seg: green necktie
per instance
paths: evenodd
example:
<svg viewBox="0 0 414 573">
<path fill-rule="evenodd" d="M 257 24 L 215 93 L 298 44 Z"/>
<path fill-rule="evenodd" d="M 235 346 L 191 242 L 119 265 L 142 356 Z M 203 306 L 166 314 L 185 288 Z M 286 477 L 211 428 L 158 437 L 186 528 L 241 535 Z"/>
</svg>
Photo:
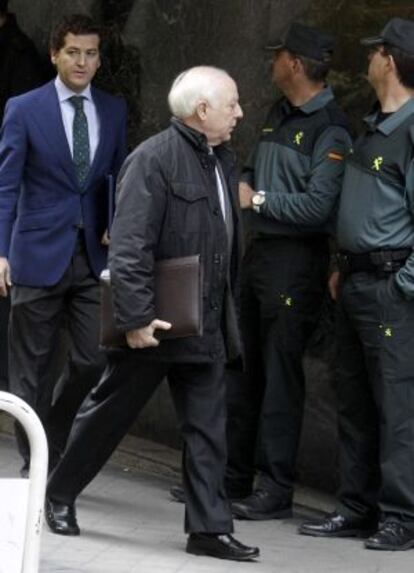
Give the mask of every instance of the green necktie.
<svg viewBox="0 0 414 573">
<path fill-rule="evenodd" d="M 73 122 L 73 159 L 78 180 L 81 188 L 84 186 L 90 167 L 90 150 L 87 118 L 83 109 L 83 100 L 86 99 L 82 96 L 73 96 L 69 99 L 75 110 Z"/>
</svg>

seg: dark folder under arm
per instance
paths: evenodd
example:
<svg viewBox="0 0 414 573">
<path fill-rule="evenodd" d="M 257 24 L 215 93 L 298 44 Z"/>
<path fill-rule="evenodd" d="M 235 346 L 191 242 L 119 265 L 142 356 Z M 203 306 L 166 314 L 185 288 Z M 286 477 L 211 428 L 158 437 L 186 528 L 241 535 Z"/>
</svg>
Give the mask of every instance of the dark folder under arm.
<svg viewBox="0 0 414 573">
<path fill-rule="evenodd" d="M 203 281 L 203 270 L 199 255 L 162 260 L 155 263 L 155 286 L 154 290 L 155 306 L 155 317 L 171 323 L 172 327 L 169 331 L 157 330 L 155 336 L 160 339 L 169 339 L 193 336 L 201 336 L 203 332 L 202 291 Z M 101 346 L 108 349 L 112 348 L 127 347 L 125 334 L 116 329 L 115 325 L 113 304 L 109 270 L 105 270 L 101 275 Z"/>
</svg>

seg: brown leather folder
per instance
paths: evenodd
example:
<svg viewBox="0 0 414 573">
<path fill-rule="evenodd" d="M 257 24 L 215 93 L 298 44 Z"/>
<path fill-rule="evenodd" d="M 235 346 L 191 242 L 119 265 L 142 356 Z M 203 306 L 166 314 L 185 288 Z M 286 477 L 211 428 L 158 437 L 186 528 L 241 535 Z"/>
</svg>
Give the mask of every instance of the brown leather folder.
<svg viewBox="0 0 414 573">
<path fill-rule="evenodd" d="M 169 331 L 157 330 L 155 336 L 159 339 L 170 339 L 202 335 L 203 329 L 202 295 L 203 277 L 203 268 L 199 255 L 161 260 L 155 263 L 155 287 L 154 291 L 155 303 L 155 317 L 173 324 Z M 109 269 L 102 272 L 100 279 L 101 287 L 101 346 L 108 349 L 113 348 L 127 347 L 125 334 L 117 329 L 115 325 L 112 293 Z"/>
</svg>

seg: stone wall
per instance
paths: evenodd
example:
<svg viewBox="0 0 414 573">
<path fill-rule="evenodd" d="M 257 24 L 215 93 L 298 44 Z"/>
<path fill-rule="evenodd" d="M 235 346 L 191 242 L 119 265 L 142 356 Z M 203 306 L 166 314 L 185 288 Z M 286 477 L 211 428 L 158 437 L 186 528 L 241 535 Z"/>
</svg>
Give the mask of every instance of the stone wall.
<svg viewBox="0 0 414 573">
<path fill-rule="evenodd" d="M 121 93 L 127 98 L 130 110 L 130 142 L 131 146 L 164 127 L 170 118 L 165 99 L 172 80 L 182 70 L 197 64 L 209 64 L 226 68 L 239 84 L 241 100 L 245 113 L 245 119 L 235 135 L 234 143 L 240 157 L 244 158 L 256 135 L 257 125 L 261 122 L 274 95 L 269 80 L 269 55 L 263 49 L 264 43 L 272 36 L 277 36 L 310 4 L 309 0 L 198 0 L 71 0 L 11 0 L 10 8 L 15 11 L 23 28 L 35 41 L 42 53 L 46 54 L 50 28 L 63 14 L 78 12 L 90 13 L 104 24 L 107 31 L 107 39 L 102 68 L 97 77 L 97 82 L 111 91 Z"/>
</svg>

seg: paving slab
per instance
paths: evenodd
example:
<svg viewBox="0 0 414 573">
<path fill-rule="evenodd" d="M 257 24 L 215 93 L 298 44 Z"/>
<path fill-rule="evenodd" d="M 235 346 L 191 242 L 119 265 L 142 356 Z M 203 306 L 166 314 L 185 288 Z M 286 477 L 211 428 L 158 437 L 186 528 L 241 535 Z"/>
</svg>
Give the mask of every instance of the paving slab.
<svg viewBox="0 0 414 573">
<path fill-rule="evenodd" d="M 131 438 L 126 440 L 110 462 L 79 498 L 77 505 L 81 536 L 70 538 L 51 534 L 45 525 L 42 540 L 41 563 L 39 573 L 237 573 L 357 573 L 412 573 L 414 566 L 414 551 L 396 552 L 378 552 L 365 550 L 361 540 L 319 539 L 298 535 L 296 531 L 299 523 L 305 518 L 316 514 L 314 506 L 333 506 L 333 499 L 324 496 L 309 505 L 295 504 L 294 519 L 259 522 L 235 521 L 236 535 L 240 540 L 261 547 L 261 559 L 255 563 L 239 563 L 189 555 L 184 552 L 186 538 L 183 532 L 184 506 L 170 500 L 168 490 L 179 474 L 178 465 L 179 453 L 165 450 L 160 446 Z M 20 462 L 12 436 L 0 435 L 0 477 L 17 477 Z M 311 490 L 304 493 L 301 502 L 310 501 L 313 494 Z M 137 450 L 131 455 L 130 448 L 137 448 L 140 443 L 143 453 L 142 459 Z M 156 463 L 157 456 L 164 457 L 161 467 Z"/>
</svg>

